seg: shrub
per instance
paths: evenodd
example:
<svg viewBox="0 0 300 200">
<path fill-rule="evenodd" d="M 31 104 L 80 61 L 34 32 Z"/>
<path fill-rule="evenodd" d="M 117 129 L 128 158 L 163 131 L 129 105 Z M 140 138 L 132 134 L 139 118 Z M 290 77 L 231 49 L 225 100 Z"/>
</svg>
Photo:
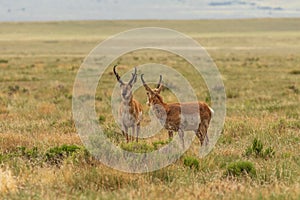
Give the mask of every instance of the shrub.
<svg viewBox="0 0 300 200">
<path fill-rule="evenodd" d="M 225 174 L 227 176 L 233 176 L 250 175 L 252 177 L 256 175 L 256 171 L 253 164 L 251 162 L 247 161 L 236 161 L 238 162 L 233 162 L 228 165 Z"/>
<path fill-rule="evenodd" d="M 300 74 L 300 70 L 293 70 L 289 73 L 295 75 L 296 75 Z"/>
<path fill-rule="evenodd" d="M 8 60 L 2 59 L 0 59 L 0 63 L 8 63 Z"/>
<path fill-rule="evenodd" d="M 199 162 L 197 158 L 190 156 L 186 157 L 184 159 L 184 165 L 191 168 L 192 169 L 199 170 Z"/>
</svg>

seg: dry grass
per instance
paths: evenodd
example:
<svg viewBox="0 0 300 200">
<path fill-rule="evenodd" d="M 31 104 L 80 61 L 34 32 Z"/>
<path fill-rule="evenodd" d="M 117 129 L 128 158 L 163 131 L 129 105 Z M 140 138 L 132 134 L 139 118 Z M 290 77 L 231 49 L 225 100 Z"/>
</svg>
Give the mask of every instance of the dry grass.
<svg viewBox="0 0 300 200">
<path fill-rule="evenodd" d="M 7 199 L 232 199 L 300 199 L 300 157 L 299 153 L 300 131 L 300 80 L 299 76 L 300 58 L 299 19 L 261 19 L 263 20 L 193 21 L 142 21 L 25 23 L 2 23 L 0 34 L 0 89 L 0 199 Z M 142 174 L 128 174 L 108 168 L 91 157 L 84 149 L 75 128 L 71 113 L 72 89 L 76 73 L 83 59 L 96 44 L 107 36 L 126 29 L 142 26 L 162 26 L 176 29 L 190 35 L 206 47 L 222 73 L 227 93 L 227 117 L 223 132 L 212 152 L 204 158 L 198 159 L 200 168 L 196 170 L 184 165 L 184 158 L 197 156 L 199 143 L 195 141 L 189 150 L 175 163 L 163 169 L 154 172 Z M 122 63 L 121 75 L 133 66 L 149 62 L 170 65 L 186 76 L 196 91 L 199 99 L 207 100 L 207 91 L 204 81 L 194 77 L 192 67 L 184 60 L 174 55 L 159 51 L 137 51 L 123 56 L 114 62 Z M 110 98 L 115 81 L 110 67 L 103 75 L 103 84 L 98 85 L 96 96 L 96 108 L 106 132 L 118 146 L 124 140 L 115 124 L 110 108 Z M 256 176 L 245 175 L 234 177 L 224 175 L 229 164 L 238 161 L 250 161 L 256 169 Z M 275 152 L 274 156 L 244 155 L 247 149 L 256 137 L 262 142 L 264 149 L 271 147 Z M 79 150 L 50 158 L 46 155 L 52 149 L 65 144 L 80 146 Z M 165 141 L 168 134 L 164 131 L 156 137 L 142 141 L 152 148 L 155 141 Z M 142 103 L 147 114 L 149 108 L 145 105 L 146 101 L 144 88 L 140 88 L 134 94 Z M 167 89 L 163 94 L 168 102 L 176 99 Z"/>
<path fill-rule="evenodd" d="M 4 169 L 0 169 L 0 192 L 5 194 L 6 193 L 15 193 L 17 191 L 18 187 L 16 179 L 17 178 L 13 176 L 11 171 L 8 169 L 2 170 Z"/>
</svg>

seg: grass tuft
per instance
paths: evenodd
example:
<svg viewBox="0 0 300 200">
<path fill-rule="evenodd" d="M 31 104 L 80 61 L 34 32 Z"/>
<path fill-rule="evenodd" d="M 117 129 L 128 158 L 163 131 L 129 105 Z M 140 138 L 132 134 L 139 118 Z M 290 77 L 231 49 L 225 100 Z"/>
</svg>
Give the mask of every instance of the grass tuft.
<svg viewBox="0 0 300 200">
<path fill-rule="evenodd" d="M 288 73 L 295 75 L 299 75 L 300 74 L 300 70 L 293 70 Z"/>
<path fill-rule="evenodd" d="M 227 176 L 233 176 L 237 177 L 243 175 L 250 175 L 248 176 L 252 177 L 256 176 L 256 170 L 251 162 L 247 161 L 236 161 L 238 162 L 233 162 L 228 165 L 225 174 Z"/>
<path fill-rule="evenodd" d="M 60 164 L 64 158 L 68 157 L 68 156 L 72 155 L 77 152 L 77 151 L 81 149 L 81 148 L 75 145 L 62 145 L 62 146 L 50 148 L 50 149 L 46 151 L 45 156 L 47 162 L 54 164 Z"/>
<path fill-rule="evenodd" d="M 4 64 L 8 63 L 8 60 L 4 59 L 0 59 L 0 65 L 2 63 L 6 63 Z"/>
<path fill-rule="evenodd" d="M 127 151 L 138 153 L 145 153 L 150 152 L 156 149 L 152 146 L 144 142 L 138 142 L 140 143 L 134 142 L 130 142 L 128 143 L 123 143 L 121 144 L 121 148 Z"/>
<path fill-rule="evenodd" d="M 184 159 L 184 165 L 190 168 L 190 169 L 199 170 L 199 162 L 197 158 L 190 156 L 186 157 Z"/>
<path fill-rule="evenodd" d="M 265 159 L 269 158 L 274 157 L 275 153 L 275 152 L 271 146 L 266 148 L 264 151 L 264 146 L 262 142 L 259 139 L 255 138 L 252 143 L 252 146 L 247 147 L 247 148 L 244 154 L 246 156 L 251 156 L 253 154 L 257 157 L 265 158 Z"/>
</svg>

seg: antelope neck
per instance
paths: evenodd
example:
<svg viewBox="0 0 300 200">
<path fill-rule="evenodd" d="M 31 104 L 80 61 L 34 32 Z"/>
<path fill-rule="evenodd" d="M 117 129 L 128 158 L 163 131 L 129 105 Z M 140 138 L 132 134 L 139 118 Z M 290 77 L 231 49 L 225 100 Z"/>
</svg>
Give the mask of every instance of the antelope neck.
<svg viewBox="0 0 300 200">
<path fill-rule="evenodd" d="M 153 104 L 155 109 L 155 105 L 161 105 L 166 111 L 167 113 L 169 111 L 169 107 L 167 103 L 163 103 L 165 102 L 159 100 L 159 102 L 155 102 L 157 103 Z"/>
<path fill-rule="evenodd" d="M 123 99 L 122 97 L 122 103 L 125 105 L 130 105 L 128 106 L 132 105 L 133 100 L 133 96 L 131 95 L 129 99 Z"/>
</svg>

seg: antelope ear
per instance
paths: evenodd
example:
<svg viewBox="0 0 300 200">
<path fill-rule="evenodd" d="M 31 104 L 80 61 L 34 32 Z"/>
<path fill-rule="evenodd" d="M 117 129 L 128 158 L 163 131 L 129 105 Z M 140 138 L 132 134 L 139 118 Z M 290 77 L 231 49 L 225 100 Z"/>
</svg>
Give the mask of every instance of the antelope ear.
<svg viewBox="0 0 300 200">
<path fill-rule="evenodd" d="M 162 92 L 163 86 L 161 83 L 160 85 L 157 89 L 157 93 L 160 94 L 161 90 Z"/>
<path fill-rule="evenodd" d="M 146 84 L 142 85 L 144 86 L 145 90 L 151 93 L 152 95 L 154 93 L 152 89 Z"/>
</svg>

